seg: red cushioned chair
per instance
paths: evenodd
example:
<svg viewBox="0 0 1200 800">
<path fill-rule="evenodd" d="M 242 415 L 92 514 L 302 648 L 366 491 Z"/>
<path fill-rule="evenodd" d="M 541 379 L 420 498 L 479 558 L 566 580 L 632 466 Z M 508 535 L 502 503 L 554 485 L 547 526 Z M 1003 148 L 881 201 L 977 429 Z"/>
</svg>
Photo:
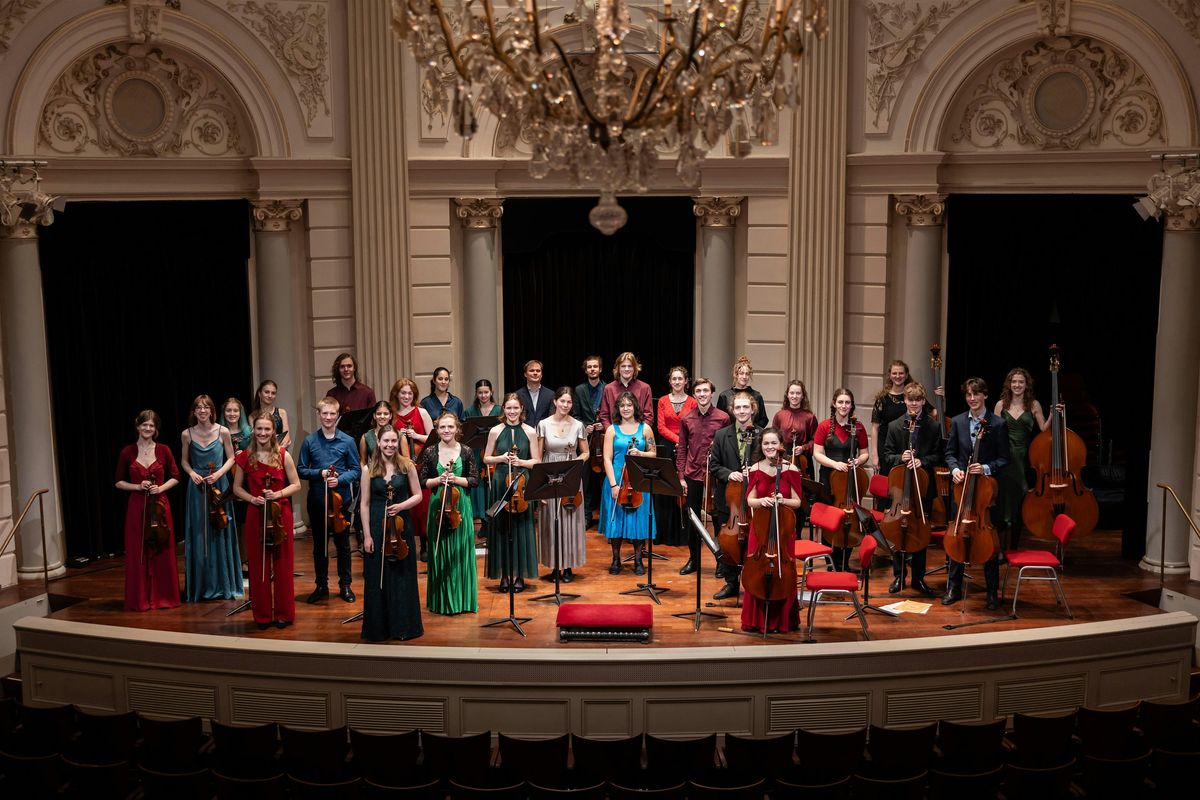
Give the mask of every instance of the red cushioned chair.
<svg viewBox="0 0 1200 800">
<path fill-rule="evenodd" d="M 841 594 L 847 596 L 847 600 L 843 601 L 854 605 L 857 616 L 865 639 L 870 639 L 863 603 L 859 600 L 859 574 L 851 572 L 818 572 L 806 577 L 806 587 L 812 594 L 808 610 L 807 641 L 814 641 L 812 637 L 816 605 L 825 594 Z M 870 536 L 864 536 L 859 548 L 860 570 L 864 575 L 868 572 L 876 545 L 875 539 Z M 840 517 L 841 509 L 831 509 Z M 816 505 L 813 510 L 814 517 L 818 512 Z"/>
<path fill-rule="evenodd" d="M 801 562 L 803 568 L 799 574 L 798 581 L 798 587 L 803 601 L 803 593 L 806 589 L 806 580 L 808 576 L 816 568 L 819 561 L 824 561 L 824 565 L 832 570 L 832 548 L 817 541 L 804 539 L 795 539 L 793 547 L 793 553 L 795 560 Z"/>
<path fill-rule="evenodd" d="M 1068 618 L 1074 619 L 1059 579 L 1058 571 L 1061 566 L 1060 555 L 1065 553 L 1066 545 L 1076 525 L 1075 521 L 1065 514 L 1059 514 L 1054 521 L 1052 532 L 1057 544 L 1059 555 L 1045 550 L 1014 550 L 1005 552 L 1006 562 L 1004 578 L 1001 588 L 1002 597 L 1007 585 L 1009 570 L 1014 567 L 1018 568 L 1017 582 L 1014 592 L 1012 613 L 1015 617 L 1021 581 L 1033 581 L 1050 582 L 1054 589 L 1057 599 L 1065 609 Z"/>
</svg>

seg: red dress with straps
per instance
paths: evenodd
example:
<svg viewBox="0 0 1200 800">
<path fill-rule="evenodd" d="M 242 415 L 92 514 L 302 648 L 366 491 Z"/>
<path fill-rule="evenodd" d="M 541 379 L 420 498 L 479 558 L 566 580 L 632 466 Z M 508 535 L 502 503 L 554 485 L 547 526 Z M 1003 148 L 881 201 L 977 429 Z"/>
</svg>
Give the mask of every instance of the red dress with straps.
<svg viewBox="0 0 1200 800">
<path fill-rule="evenodd" d="M 274 548 L 266 547 L 264 560 L 263 533 L 263 507 L 248 503 L 245 523 L 249 589 L 252 613 L 256 623 L 291 622 L 295 621 L 293 515 L 290 497 L 278 502 L 281 510 L 280 522 L 286 534 L 283 542 Z M 235 458 L 236 465 L 245 475 L 244 487 L 250 495 L 257 497 L 263 494 L 266 476 L 271 476 L 271 490 L 278 492 L 287 486 L 287 477 L 283 468 L 284 450 L 280 449 L 278 455 L 280 466 L 276 467 L 259 461 L 248 448 L 238 453 Z"/>
</svg>

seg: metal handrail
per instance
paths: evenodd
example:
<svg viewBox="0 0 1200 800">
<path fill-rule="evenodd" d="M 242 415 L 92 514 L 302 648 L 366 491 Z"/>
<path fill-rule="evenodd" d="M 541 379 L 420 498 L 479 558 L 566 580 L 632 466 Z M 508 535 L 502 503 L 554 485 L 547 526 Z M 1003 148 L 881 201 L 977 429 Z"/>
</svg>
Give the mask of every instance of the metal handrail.
<svg viewBox="0 0 1200 800">
<path fill-rule="evenodd" d="M 5 551 L 19 529 L 36 498 L 39 504 L 43 563 L 43 577 L 47 595 L 49 590 L 48 567 L 46 548 L 44 509 L 43 495 L 49 492 L 49 488 L 42 488 L 31 493 L 20 515 L 2 544 L 0 544 L 0 554 Z"/>
<path fill-rule="evenodd" d="M 1182 514 L 1196 536 L 1200 540 L 1200 529 L 1192 519 L 1191 515 L 1183 504 L 1175 491 L 1170 485 L 1164 483 L 1160 483 L 1156 486 L 1163 489 L 1171 495 Z M 1164 507 L 1165 505 L 1165 492 L 1164 494 Z"/>
<path fill-rule="evenodd" d="M 1163 490 L 1162 515 L 1161 519 L 1160 540 L 1160 598 L 1165 587 L 1165 552 L 1167 509 L 1167 493 L 1169 492 L 1194 533 L 1200 538 L 1200 530 L 1193 521 L 1190 514 L 1184 506 L 1175 491 L 1168 483 L 1157 483 L 1157 487 Z"/>
</svg>

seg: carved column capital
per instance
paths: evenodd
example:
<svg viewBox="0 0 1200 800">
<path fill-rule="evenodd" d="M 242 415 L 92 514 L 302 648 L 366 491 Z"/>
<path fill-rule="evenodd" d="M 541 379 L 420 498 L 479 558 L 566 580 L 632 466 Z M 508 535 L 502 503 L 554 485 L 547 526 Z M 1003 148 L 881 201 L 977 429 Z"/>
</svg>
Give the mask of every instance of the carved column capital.
<svg viewBox="0 0 1200 800">
<path fill-rule="evenodd" d="M 741 204 L 745 198 L 741 196 L 701 196 L 694 198 L 694 215 L 701 218 L 701 226 L 719 228 L 735 226 L 737 217 L 741 215 Z"/>
<path fill-rule="evenodd" d="M 1165 210 L 1165 229 L 1169 231 L 1200 231 L 1200 208 L 1194 207 L 1178 207 Z"/>
<path fill-rule="evenodd" d="M 7 175 L 0 175 L 0 238 L 13 239 L 32 239 L 37 237 L 37 226 L 53 223 L 53 210 L 52 205 L 56 199 L 40 190 L 35 182 L 29 183 L 23 175 Z"/>
<path fill-rule="evenodd" d="M 259 232 L 278 232 L 291 230 L 291 222 L 300 220 L 302 216 L 302 200 L 273 200 L 258 200 L 252 201 L 252 211 L 254 222 L 254 231 Z"/>
<path fill-rule="evenodd" d="M 503 215 L 503 198 L 460 198 L 454 200 L 456 207 L 455 211 L 457 218 L 461 221 L 464 228 L 480 230 L 496 228 L 500 219 Z"/>
<path fill-rule="evenodd" d="M 895 207 L 896 213 L 907 217 L 908 224 L 913 227 L 930 227 L 943 225 L 944 219 L 944 206 L 946 195 L 942 194 L 928 194 L 926 195 L 895 195 Z"/>
</svg>

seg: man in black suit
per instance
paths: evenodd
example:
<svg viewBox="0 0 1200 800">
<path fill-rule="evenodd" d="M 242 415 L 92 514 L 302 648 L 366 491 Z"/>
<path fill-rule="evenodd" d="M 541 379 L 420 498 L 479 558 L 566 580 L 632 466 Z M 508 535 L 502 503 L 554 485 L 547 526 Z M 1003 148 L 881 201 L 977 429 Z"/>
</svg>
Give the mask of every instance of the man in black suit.
<svg viewBox="0 0 1200 800">
<path fill-rule="evenodd" d="M 936 492 L 934 488 L 934 467 L 944 464 L 944 447 L 939 424 L 924 412 L 926 404 L 926 392 L 922 385 L 914 381 L 906 385 L 903 393 L 907 414 L 892 421 L 887 427 L 881 457 L 882 474 L 887 474 L 897 466 L 907 467 L 911 464 L 916 468 L 925 472 L 928 483 L 922 506 L 927 521 L 929 517 L 932 499 Z M 934 596 L 933 590 L 924 581 L 926 566 L 926 548 L 911 552 L 911 586 L 923 594 Z M 890 593 L 898 593 L 902 587 L 901 579 L 904 555 L 897 553 L 893 557 L 893 569 L 894 579 L 889 588 Z M 916 426 L 914 447 L 913 435 L 909 428 L 910 421 L 914 421 Z M 923 513 L 914 507 L 911 512 L 914 516 Z"/>
<path fill-rule="evenodd" d="M 714 516 L 714 528 L 719 531 L 730 515 L 730 510 L 726 502 L 726 488 L 729 482 L 745 482 L 749 464 L 753 461 L 759 429 L 754 426 L 755 402 L 750 394 L 739 392 L 732 397 L 731 406 L 733 423 L 717 431 L 714 436 L 711 450 L 713 471 L 717 479 L 715 490 L 716 512 Z M 741 567 L 724 565 L 722 569 L 726 585 L 713 595 L 713 599 L 738 598 Z M 743 521 L 749 525 L 749 518 Z"/>
<path fill-rule="evenodd" d="M 604 389 L 606 382 L 601 379 L 602 359 L 597 355 L 589 355 L 584 360 L 582 366 L 587 379 L 574 388 L 574 402 L 571 415 L 583 423 L 585 436 L 589 436 L 596 431 L 603 431 L 603 425 L 599 420 L 599 412 Z M 593 513 L 600 508 L 600 488 L 605 485 L 605 474 L 594 472 L 590 469 L 585 469 L 584 476 L 585 520 L 590 528 Z"/>
<path fill-rule="evenodd" d="M 541 385 L 543 367 L 542 362 L 535 359 L 527 362 L 524 367 L 524 374 L 526 385 L 515 391 L 525 410 L 525 423 L 536 431 L 538 423 L 552 413 L 553 399 L 553 391 Z"/>
<path fill-rule="evenodd" d="M 972 377 L 965 381 L 962 387 L 969 411 L 953 418 L 949 438 L 946 444 L 946 461 L 955 484 L 961 484 L 969 473 L 979 476 L 997 476 L 1009 462 L 1010 456 L 1007 427 L 1003 420 L 987 409 L 988 386 L 982 378 Z M 984 564 L 986 584 L 986 606 L 989 611 L 998 608 L 999 563 L 998 552 Z M 961 599 L 964 564 L 951 560 L 948 572 L 947 590 L 941 601 L 945 606 Z M 978 461 L 971 462 L 975 441 L 982 431 L 983 439 L 980 445 Z"/>
</svg>

